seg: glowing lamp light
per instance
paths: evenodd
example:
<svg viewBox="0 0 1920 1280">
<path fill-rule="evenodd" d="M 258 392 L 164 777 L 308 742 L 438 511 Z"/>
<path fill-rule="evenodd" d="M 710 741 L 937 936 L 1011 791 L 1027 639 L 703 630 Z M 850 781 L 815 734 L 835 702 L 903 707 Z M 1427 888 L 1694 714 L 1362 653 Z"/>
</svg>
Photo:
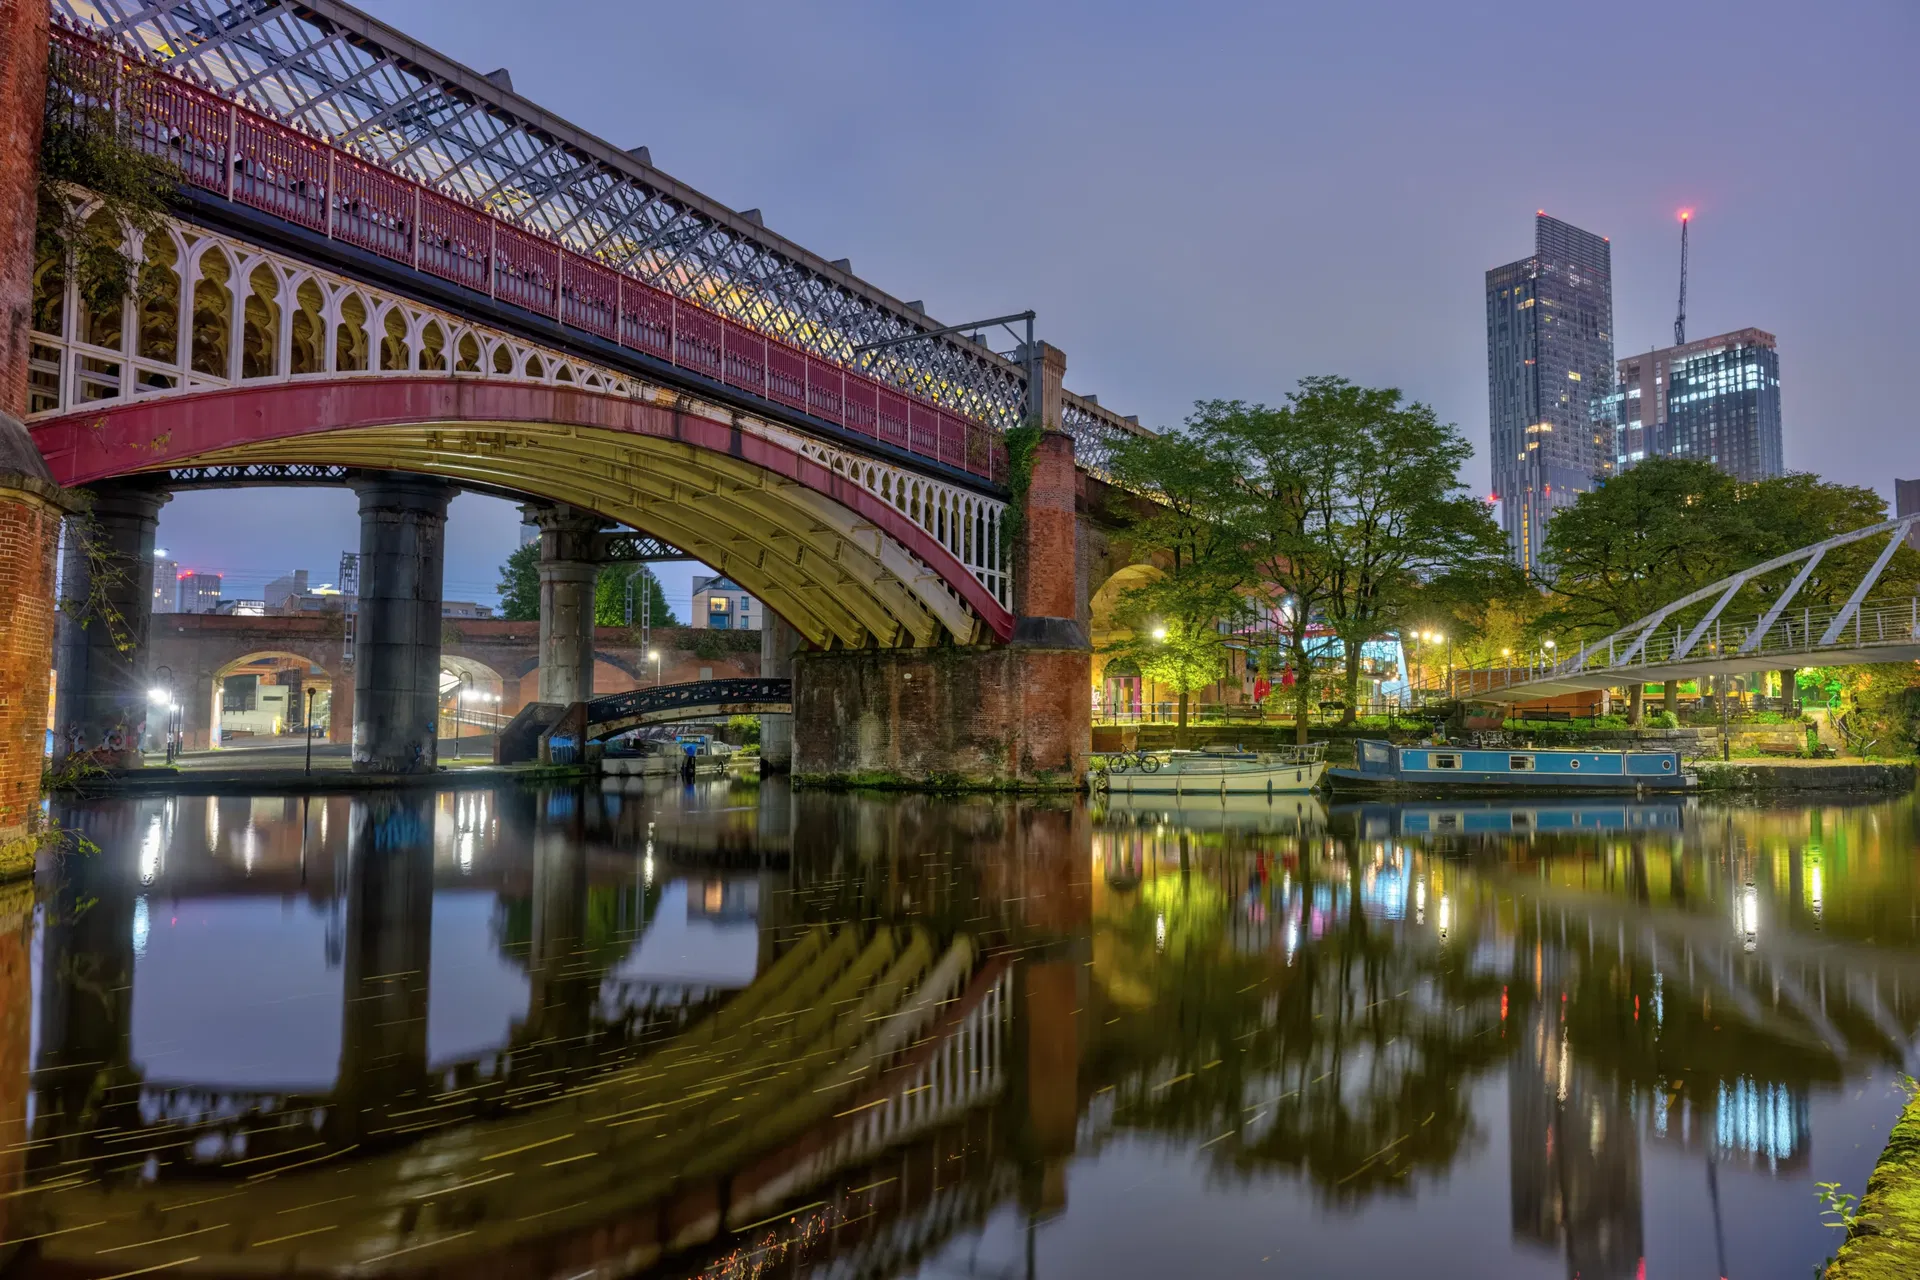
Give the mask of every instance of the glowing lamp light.
<svg viewBox="0 0 1920 1280">
<path fill-rule="evenodd" d="M 650 650 L 648 654 L 648 659 L 652 661 L 659 661 L 661 656 L 660 651 L 656 650 Z"/>
<path fill-rule="evenodd" d="M 1154 640 L 1158 642 L 1162 642 L 1166 640 L 1168 632 L 1166 627 L 1162 626 L 1156 626 L 1151 633 Z"/>
<path fill-rule="evenodd" d="M 1678 217 L 1683 223 L 1689 221 L 1693 215 L 1694 210 L 1690 208 L 1679 210 Z"/>
<path fill-rule="evenodd" d="M 149 698 L 151 702 L 158 704 L 167 704 L 170 699 L 167 689 L 156 687 L 149 690 Z"/>
</svg>

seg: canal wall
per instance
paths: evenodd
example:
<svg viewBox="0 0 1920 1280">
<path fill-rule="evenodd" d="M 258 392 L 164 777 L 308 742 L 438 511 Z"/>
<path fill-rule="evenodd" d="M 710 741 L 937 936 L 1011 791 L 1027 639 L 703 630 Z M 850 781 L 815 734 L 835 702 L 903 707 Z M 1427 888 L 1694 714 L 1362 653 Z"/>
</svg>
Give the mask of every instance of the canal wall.
<svg viewBox="0 0 1920 1280">
<path fill-rule="evenodd" d="M 1688 766 L 1699 778 L 1701 791 L 1786 793 L 1803 792 L 1905 792 L 1914 789 L 1916 768 L 1912 762 L 1878 762 L 1827 760 L 1735 760 L 1727 762 L 1703 762 Z"/>
<path fill-rule="evenodd" d="M 1907 1280 L 1920 1275 L 1920 1094 L 1910 1099 L 1869 1179 L 1856 1215 L 1848 1230 L 1846 1240 L 1824 1274 L 1826 1280 Z"/>
</svg>

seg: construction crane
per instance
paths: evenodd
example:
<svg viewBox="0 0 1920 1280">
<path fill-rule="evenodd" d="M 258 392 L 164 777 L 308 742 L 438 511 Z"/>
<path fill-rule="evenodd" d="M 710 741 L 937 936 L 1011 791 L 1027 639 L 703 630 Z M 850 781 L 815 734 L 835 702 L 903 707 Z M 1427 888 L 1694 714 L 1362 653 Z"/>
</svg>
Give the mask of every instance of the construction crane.
<svg viewBox="0 0 1920 1280">
<path fill-rule="evenodd" d="M 1680 279 L 1678 305 L 1674 328 L 1674 345 L 1680 346 L 1685 344 L 1686 304 L 1688 260 L 1688 231 L 1692 210 L 1688 209 L 1679 213 L 1682 229 L 1680 264 Z"/>
</svg>

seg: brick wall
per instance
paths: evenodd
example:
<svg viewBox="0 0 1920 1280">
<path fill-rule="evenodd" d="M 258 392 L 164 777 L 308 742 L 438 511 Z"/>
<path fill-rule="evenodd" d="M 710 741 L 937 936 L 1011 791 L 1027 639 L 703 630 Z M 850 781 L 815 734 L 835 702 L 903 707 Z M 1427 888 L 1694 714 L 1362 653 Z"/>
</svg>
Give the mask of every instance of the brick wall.
<svg viewBox="0 0 1920 1280">
<path fill-rule="evenodd" d="M 22 419 L 26 412 L 32 271 L 36 205 L 37 162 L 25 162 L 39 154 L 45 97 L 49 7 L 45 0 L 0 0 L 0 153 L 8 162 L 0 172 L 0 411 Z"/>
<path fill-rule="evenodd" d="M 24 1179 L 27 1133 L 27 1097 L 29 1090 L 29 1054 L 33 1005 L 30 980 L 33 895 L 30 882 L 0 885 L 0 1241 L 26 1233 L 10 1229 L 10 1220 L 22 1201 L 9 1193 L 16 1192 Z M 0 1268 L 6 1264 L 9 1247 L 0 1243 Z"/>
<path fill-rule="evenodd" d="M 800 781 L 902 783 L 1026 789 L 1077 789 L 1086 766 L 1091 722 L 1090 655 L 1087 651 L 1013 646 L 947 649 L 804 652 L 794 655 L 793 773 Z"/>
<path fill-rule="evenodd" d="M 54 623 L 55 552 L 60 514 L 50 503 L 30 494 L 0 486 L 0 603 L 6 610 L 0 630 L 0 847 L 20 835 L 39 799 L 51 671 L 50 660 Z M 23 868 L 0 865 L 0 878 Z"/>
</svg>

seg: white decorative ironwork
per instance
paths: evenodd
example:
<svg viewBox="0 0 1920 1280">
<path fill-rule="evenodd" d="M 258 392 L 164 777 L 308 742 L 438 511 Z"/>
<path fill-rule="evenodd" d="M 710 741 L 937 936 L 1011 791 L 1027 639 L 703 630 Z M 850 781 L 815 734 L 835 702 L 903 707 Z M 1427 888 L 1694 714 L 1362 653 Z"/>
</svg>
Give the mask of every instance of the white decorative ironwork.
<svg viewBox="0 0 1920 1280">
<path fill-rule="evenodd" d="M 802 453 L 880 497 L 949 550 L 1002 606 L 1011 606 L 1010 564 L 1000 539 L 1007 503 L 958 485 L 654 384 L 242 241 L 177 220 L 168 222 L 154 242 L 135 247 L 147 264 L 150 285 L 143 298 L 125 301 L 117 315 L 91 316 L 73 282 L 42 272 L 35 298 L 29 422 L 74 410 L 234 386 L 353 377 L 460 377 L 573 386 L 585 391 L 676 406 Z M 921 590 L 938 580 L 928 569 Z"/>
</svg>

